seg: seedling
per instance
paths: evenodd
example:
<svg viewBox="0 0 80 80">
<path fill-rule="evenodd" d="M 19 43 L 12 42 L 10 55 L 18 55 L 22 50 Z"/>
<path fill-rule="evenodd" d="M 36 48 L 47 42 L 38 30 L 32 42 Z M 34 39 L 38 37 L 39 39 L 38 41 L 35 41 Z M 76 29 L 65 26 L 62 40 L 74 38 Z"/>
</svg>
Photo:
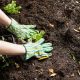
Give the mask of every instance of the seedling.
<svg viewBox="0 0 80 80">
<path fill-rule="evenodd" d="M 45 33 L 43 30 L 40 32 L 39 32 L 32 37 L 33 40 L 37 41 L 43 37 Z"/>
<path fill-rule="evenodd" d="M 41 39 L 41 37 L 42 39 L 45 33 L 46 32 L 42 30 L 42 31 L 39 32 L 38 30 L 37 33 L 33 35 L 30 39 L 27 40 L 29 41 L 35 41 L 35 42 Z"/>
<path fill-rule="evenodd" d="M 2 8 L 8 13 L 12 14 L 16 14 L 20 13 L 21 6 L 17 6 L 16 1 L 13 1 Z"/>
<path fill-rule="evenodd" d="M 33 41 L 35 42 L 41 39 L 41 37 L 42 39 L 45 33 L 43 30 L 39 32 L 38 30 L 37 33 L 32 36 L 32 37 L 28 39 L 28 42 Z"/>
<path fill-rule="evenodd" d="M 0 69 L 2 69 L 8 66 L 9 66 L 9 62 L 7 61 L 8 57 L 6 56 L 0 55 Z"/>
</svg>

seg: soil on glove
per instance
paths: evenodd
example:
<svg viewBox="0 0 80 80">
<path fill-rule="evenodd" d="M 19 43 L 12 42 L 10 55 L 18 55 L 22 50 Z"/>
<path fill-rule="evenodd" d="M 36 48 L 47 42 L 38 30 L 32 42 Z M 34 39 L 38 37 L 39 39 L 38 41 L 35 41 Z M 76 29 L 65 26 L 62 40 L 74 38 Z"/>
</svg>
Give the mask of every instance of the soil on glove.
<svg viewBox="0 0 80 80">
<path fill-rule="evenodd" d="M 50 42 L 53 44 L 53 48 L 54 48 L 52 52 L 52 56 L 48 59 L 40 61 L 34 58 L 29 60 L 25 62 L 23 62 L 19 56 L 10 58 L 10 60 L 14 63 L 11 63 L 12 65 L 0 71 L 0 80 L 80 80 L 80 63 L 79 65 L 80 57 L 80 0 L 17 0 L 17 3 L 22 6 L 21 13 L 19 14 L 13 15 L 5 13 L 9 16 L 12 17 L 18 21 L 19 23 L 24 24 L 36 24 L 38 30 L 45 30 L 46 33 L 45 38 L 46 42 Z M 3 40 L 11 42 L 15 43 L 19 43 L 15 36 L 8 32 L 3 28 L 0 28 L 0 36 L 4 36 L 0 38 L 5 39 Z M 10 0 L 0 0 L 0 5 L 1 9 L 2 9 L 4 5 L 5 5 L 12 1 Z M 15 66 L 14 64 L 15 61 Z"/>
</svg>

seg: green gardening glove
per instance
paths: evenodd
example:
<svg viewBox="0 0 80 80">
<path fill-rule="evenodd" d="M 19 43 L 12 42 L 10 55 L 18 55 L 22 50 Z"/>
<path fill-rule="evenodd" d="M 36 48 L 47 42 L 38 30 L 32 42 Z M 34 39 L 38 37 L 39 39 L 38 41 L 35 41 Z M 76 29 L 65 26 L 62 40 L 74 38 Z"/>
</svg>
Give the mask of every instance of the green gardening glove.
<svg viewBox="0 0 80 80">
<path fill-rule="evenodd" d="M 27 39 L 30 38 L 37 33 L 37 32 L 38 31 L 33 29 L 37 26 L 35 25 L 22 25 L 18 23 L 18 22 L 13 19 L 11 19 L 12 21 L 11 25 L 9 26 L 7 30 L 14 34 L 15 35 L 21 40 Z"/>
<path fill-rule="evenodd" d="M 28 42 L 28 43 L 23 45 L 25 48 L 25 52 L 26 50 L 25 55 L 25 59 L 27 60 L 31 58 L 31 57 L 35 57 L 39 59 L 40 60 L 47 58 L 53 54 L 50 53 L 53 48 L 51 43 L 44 43 L 44 39 L 42 37 L 40 40 L 34 43 L 30 42 Z"/>
</svg>

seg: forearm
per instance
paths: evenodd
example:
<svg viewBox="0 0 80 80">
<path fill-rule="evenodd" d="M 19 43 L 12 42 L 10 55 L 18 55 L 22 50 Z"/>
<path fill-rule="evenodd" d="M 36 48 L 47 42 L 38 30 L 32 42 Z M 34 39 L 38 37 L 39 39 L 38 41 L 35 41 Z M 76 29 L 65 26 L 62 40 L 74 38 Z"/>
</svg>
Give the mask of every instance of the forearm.
<svg viewBox="0 0 80 80">
<path fill-rule="evenodd" d="M 25 53 L 25 48 L 21 45 L 11 43 L 3 41 L 0 40 L 0 54 L 3 55 L 24 55 Z"/>
<path fill-rule="evenodd" d="M 11 20 L 0 8 L 0 24 L 2 24 L 6 27 L 10 25 L 11 24 Z"/>
</svg>

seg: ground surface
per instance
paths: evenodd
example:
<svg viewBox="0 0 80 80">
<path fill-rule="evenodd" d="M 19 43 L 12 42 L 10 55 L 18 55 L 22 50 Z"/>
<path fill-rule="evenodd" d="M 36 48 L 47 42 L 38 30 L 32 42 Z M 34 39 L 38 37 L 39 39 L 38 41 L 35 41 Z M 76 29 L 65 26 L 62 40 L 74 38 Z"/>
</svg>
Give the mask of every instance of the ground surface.
<svg viewBox="0 0 80 80">
<path fill-rule="evenodd" d="M 38 29 L 42 29 L 46 31 L 46 33 L 45 38 L 47 42 L 49 42 L 48 41 L 53 43 L 53 46 L 54 48 L 52 52 L 53 55 L 50 58 L 43 61 L 39 61 L 35 59 L 32 59 L 26 62 L 23 62 L 19 57 L 11 58 L 11 60 L 15 61 L 20 67 L 18 68 L 17 69 L 15 65 L 13 65 L 9 67 L 3 71 L 0 72 L 0 80 L 80 80 L 80 71 L 79 73 L 80 66 L 78 62 L 80 58 L 80 32 L 77 31 L 80 25 L 80 0 L 17 0 L 17 3 L 22 6 L 22 9 L 20 14 L 16 15 L 8 15 L 14 18 L 19 22 L 23 24 L 36 24 Z M 2 28 L 1 30 L 0 28 L 0 35 L 2 35 L 6 38 L 4 39 L 7 40 L 11 42 L 15 42 L 14 39 L 11 38 L 12 35 L 11 34 L 7 32 Z M 0 0 L 0 6 L 1 8 L 6 4 L 10 2 L 12 0 Z M 50 75 L 53 73 L 56 73 L 56 75 L 51 77 Z M 73 55 L 75 55 L 77 59 L 76 61 Z M 4 36 L 7 35 L 8 37 Z M 19 42 L 17 41 L 16 41 L 17 43 Z M 54 72 L 51 71 L 54 70 Z M 72 58 L 71 56 L 72 54 Z"/>
</svg>

